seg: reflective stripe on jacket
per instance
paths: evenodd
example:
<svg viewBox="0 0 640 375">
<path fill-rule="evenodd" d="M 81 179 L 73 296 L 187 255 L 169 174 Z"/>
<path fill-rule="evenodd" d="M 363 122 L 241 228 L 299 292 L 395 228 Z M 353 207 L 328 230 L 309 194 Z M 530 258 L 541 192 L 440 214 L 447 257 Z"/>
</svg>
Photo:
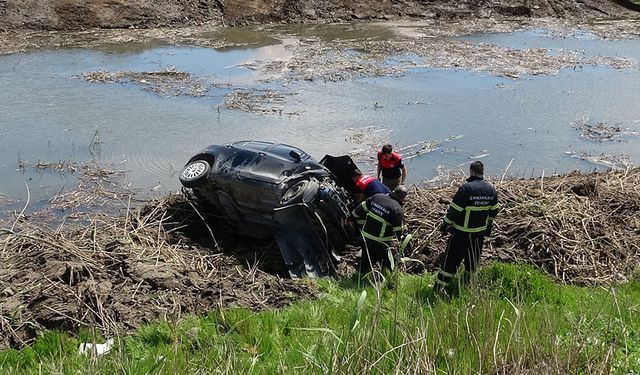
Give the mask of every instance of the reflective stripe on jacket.
<svg viewBox="0 0 640 375">
<path fill-rule="evenodd" d="M 395 237 L 399 239 L 401 237 L 403 230 L 402 224 L 404 216 L 404 212 L 402 206 L 394 199 L 385 194 L 375 194 L 360 204 L 353 210 L 352 215 L 360 226 L 362 235 L 367 239 L 382 243 L 389 244 Z"/>
<path fill-rule="evenodd" d="M 492 222 L 499 210 L 498 199 L 496 189 L 489 183 L 479 176 L 472 176 L 466 180 L 467 182 L 460 187 L 454 196 L 450 204 L 444 220 L 448 224 L 456 230 L 467 233 L 476 233 L 483 234 L 491 229 Z"/>
</svg>

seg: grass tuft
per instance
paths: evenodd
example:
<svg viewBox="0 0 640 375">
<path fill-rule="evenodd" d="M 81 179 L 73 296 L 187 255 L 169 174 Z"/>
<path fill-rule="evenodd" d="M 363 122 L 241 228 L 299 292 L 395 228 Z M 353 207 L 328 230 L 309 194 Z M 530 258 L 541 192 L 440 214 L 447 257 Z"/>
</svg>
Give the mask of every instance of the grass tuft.
<svg viewBox="0 0 640 375">
<path fill-rule="evenodd" d="M 312 301 L 301 301 L 286 308 L 257 312 L 246 309 L 218 309 L 200 317 L 192 316 L 176 321 L 163 321 L 149 324 L 126 336 L 117 337 L 113 351 L 97 357 L 77 355 L 79 341 L 59 332 L 45 332 L 32 346 L 0 352 L 0 373 L 112 373 L 145 374 L 251 373 L 256 374 L 291 373 L 322 374 L 381 373 L 498 373 L 520 374 L 543 373 L 625 374 L 640 372 L 640 283 L 633 282 L 605 287 L 576 287 L 556 284 L 541 272 L 529 266 L 494 264 L 481 269 L 459 293 L 448 299 L 424 299 L 434 280 L 434 274 L 416 275 L 394 273 L 392 286 L 383 278 L 360 280 L 317 280 L 322 297 Z M 92 340 L 92 331 L 83 331 L 78 339 Z M 94 341 L 103 342 L 104 338 L 96 337 Z"/>
</svg>

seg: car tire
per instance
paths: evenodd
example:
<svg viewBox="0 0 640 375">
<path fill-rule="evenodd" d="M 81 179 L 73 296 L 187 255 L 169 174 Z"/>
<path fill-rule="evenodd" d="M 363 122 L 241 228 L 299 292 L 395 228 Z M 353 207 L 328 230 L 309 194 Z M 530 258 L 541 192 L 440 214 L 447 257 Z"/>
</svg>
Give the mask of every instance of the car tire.
<svg viewBox="0 0 640 375">
<path fill-rule="evenodd" d="M 299 180 L 291 185 L 288 189 L 285 190 L 282 196 L 281 201 L 281 205 L 288 205 L 301 203 L 305 203 L 310 204 L 317 196 L 320 185 L 316 180 L 312 178 L 312 179 Z"/>
<path fill-rule="evenodd" d="M 293 204 L 302 202 L 303 197 L 309 185 L 310 181 L 308 180 L 301 180 L 294 184 L 284 192 L 281 200 L 281 204 L 284 205 Z"/>
<path fill-rule="evenodd" d="M 206 182 L 211 168 L 210 164 L 205 160 L 194 160 L 186 165 L 181 172 L 179 177 L 180 181 L 184 187 L 190 188 L 194 188 L 199 186 Z"/>
</svg>

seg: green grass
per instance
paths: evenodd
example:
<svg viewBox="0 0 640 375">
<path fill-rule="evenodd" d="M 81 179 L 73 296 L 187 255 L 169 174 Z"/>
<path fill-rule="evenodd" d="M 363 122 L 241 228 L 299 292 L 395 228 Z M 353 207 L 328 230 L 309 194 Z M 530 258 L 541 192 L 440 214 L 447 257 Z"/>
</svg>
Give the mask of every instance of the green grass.
<svg viewBox="0 0 640 375">
<path fill-rule="evenodd" d="M 104 341 L 90 332 L 83 332 L 78 339 L 56 332 L 46 332 L 34 344 L 19 351 L 9 350 L 0 353 L 0 374 L 48 373 L 53 374 L 145 374 L 250 373 L 259 374 L 292 373 L 316 374 L 391 373 L 498 373 L 617 374 L 640 373 L 640 282 L 636 281 L 616 286 L 584 288 L 558 285 L 541 273 L 529 267 L 496 264 L 482 268 L 469 286 L 451 299 L 433 299 L 428 295 L 434 275 L 419 276 L 400 274 L 397 280 L 362 287 L 355 278 L 338 281 L 318 280 L 323 296 L 316 301 L 303 301 L 284 309 L 259 312 L 237 309 L 213 311 L 206 315 L 147 325 L 130 334 L 117 337 L 114 350 L 97 358 L 76 354 L 81 341 Z"/>
</svg>

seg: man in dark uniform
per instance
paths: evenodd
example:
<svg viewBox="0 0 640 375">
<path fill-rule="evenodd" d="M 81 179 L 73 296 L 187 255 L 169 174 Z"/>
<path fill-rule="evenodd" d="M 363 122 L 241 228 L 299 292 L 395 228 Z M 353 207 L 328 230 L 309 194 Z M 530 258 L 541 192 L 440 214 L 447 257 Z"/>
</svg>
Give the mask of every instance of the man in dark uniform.
<svg viewBox="0 0 640 375">
<path fill-rule="evenodd" d="M 481 254 L 484 238 L 490 234 L 493 221 L 499 210 L 497 193 L 495 187 L 483 179 L 484 165 L 479 161 L 473 161 L 470 166 L 470 176 L 458 190 L 451 201 L 445 217 L 440 229 L 444 236 L 448 231 L 451 235 L 448 241 L 444 256 L 442 259 L 434 288 L 437 292 L 446 290 L 456 273 L 458 266 L 464 261 L 465 269 L 468 276 L 477 269 Z"/>
<path fill-rule="evenodd" d="M 394 191 L 388 194 L 375 194 L 357 206 L 351 214 L 351 219 L 356 220 L 365 243 L 359 265 L 360 273 L 367 273 L 376 263 L 380 263 L 383 268 L 390 268 L 389 249 L 394 239 L 401 241 L 400 250 L 401 253 L 408 244 L 410 237 L 403 238 L 403 226 L 404 212 L 402 205 L 408 192 L 404 186 L 398 186 Z"/>
<path fill-rule="evenodd" d="M 362 173 L 359 169 L 356 169 L 351 172 L 351 176 L 356 186 L 357 190 L 355 194 L 354 200 L 359 203 L 368 198 L 376 194 L 382 193 L 387 194 L 391 192 L 389 188 L 384 185 L 378 180 L 372 176 L 364 175 Z"/>
<path fill-rule="evenodd" d="M 377 154 L 378 165 L 377 166 L 377 178 L 380 179 L 380 175 L 382 175 L 382 181 L 385 186 L 392 190 L 397 186 L 404 184 L 407 176 L 407 171 L 402 161 L 402 156 L 395 152 L 394 153 L 391 144 L 385 144 Z"/>
</svg>

